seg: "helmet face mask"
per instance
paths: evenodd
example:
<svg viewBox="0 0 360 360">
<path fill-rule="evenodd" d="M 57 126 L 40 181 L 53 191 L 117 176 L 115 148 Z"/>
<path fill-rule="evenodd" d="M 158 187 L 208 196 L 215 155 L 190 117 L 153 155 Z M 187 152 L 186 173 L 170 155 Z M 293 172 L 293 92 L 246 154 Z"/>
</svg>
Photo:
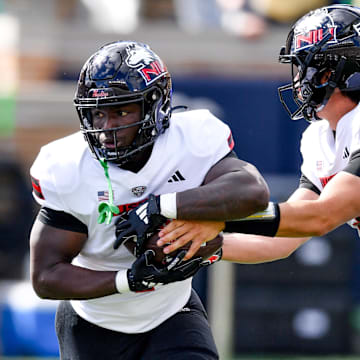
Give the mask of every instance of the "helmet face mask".
<svg viewBox="0 0 360 360">
<path fill-rule="evenodd" d="M 146 45 L 141 43 L 125 41 L 119 41 L 104 46 L 88 59 L 81 70 L 74 102 L 80 121 L 80 128 L 93 154 L 97 159 L 110 161 L 120 166 L 131 160 L 137 155 L 153 144 L 158 136 L 165 131 L 168 126 L 171 113 L 171 77 L 161 59 Z M 140 120 L 128 125 L 119 126 L 109 129 L 99 129 L 94 127 L 92 114 L 92 110 L 101 108 L 125 106 L 133 103 L 140 105 Z M 137 133 L 132 143 L 128 146 L 119 146 L 116 138 L 117 132 L 133 126 L 138 127 Z M 113 139 L 114 148 L 109 149 L 99 141 L 100 134 L 105 134 L 109 138 Z"/>
<path fill-rule="evenodd" d="M 287 38 L 286 46 L 281 49 L 279 57 L 280 63 L 292 64 L 292 83 L 278 88 L 280 100 L 293 120 L 304 118 L 309 121 L 319 120 L 317 113 L 325 107 L 336 86 L 342 91 L 351 91 L 360 90 L 360 82 L 349 85 L 348 79 L 356 73 L 360 73 L 360 9 L 351 6 L 341 5 L 334 5 L 318 9 L 307 14 L 298 20 L 293 26 Z M 292 107 L 296 106 L 295 111 L 291 111 L 289 101 L 284 97 L 284 93 L 292 90 Z"/>
</svg>

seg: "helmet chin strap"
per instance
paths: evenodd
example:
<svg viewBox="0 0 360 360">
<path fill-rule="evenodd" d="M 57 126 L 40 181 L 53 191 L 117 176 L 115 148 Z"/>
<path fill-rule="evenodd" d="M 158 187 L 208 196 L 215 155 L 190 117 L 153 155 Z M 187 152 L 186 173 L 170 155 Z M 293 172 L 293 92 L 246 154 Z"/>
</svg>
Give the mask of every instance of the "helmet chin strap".
<svg viewBox="0 0 360 360">
<path fill-rule="evenodd" d="M 113 192 L 111 183 L 108 171 L 109 168 L 106 160 L 104 159 L 99 159 L 99 161 L 104 170 L 105 176 L 107 181 L 109 196 L 109 201 L 103 202 L 100 203 L 98 207 L 99 214 L 98 219 L 98 223 L 101 224 L 105 222 L 105 224 L 110 224 L 112 220 L 113 215 L 118 214 L 119 214 L 120 211 L 118 207 L 114 205 L 113 198 Z"/>
</svg>

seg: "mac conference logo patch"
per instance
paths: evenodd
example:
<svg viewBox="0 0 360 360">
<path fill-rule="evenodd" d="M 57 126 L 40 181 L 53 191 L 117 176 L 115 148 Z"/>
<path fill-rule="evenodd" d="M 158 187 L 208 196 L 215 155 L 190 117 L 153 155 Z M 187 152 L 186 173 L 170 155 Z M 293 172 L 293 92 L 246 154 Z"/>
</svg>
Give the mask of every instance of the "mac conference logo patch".
<svg viewBox="0 0 360 360">
<path fill-rule="evenodd" d="M 145 186 L 135 186 L 137 187 L 133 187 L 131 190 L 134 196 L 139 197 L 143 195 L 146 190 L 147 187 Z"/>
</svg>

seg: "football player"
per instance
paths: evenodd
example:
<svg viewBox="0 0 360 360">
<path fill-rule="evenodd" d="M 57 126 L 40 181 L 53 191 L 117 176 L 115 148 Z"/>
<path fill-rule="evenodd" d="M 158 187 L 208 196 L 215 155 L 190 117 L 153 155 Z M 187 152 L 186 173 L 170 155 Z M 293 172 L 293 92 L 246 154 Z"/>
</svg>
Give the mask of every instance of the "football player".
<svg viewBox="0 0 360 360">
<path fill-rule="evenodd" d="M 360 183 L 360 9 L 349 5 L 332 5 L 312 11 L 301 18 L 294 24 L 288 35 L 285 47 L 281 49 L 279 62 L 292 65 L 292 83 L 279 88 L 280 99 L 294 121 L 304 117 L 310 124 L 303 134 L 301 142 L 301 151 L 303 159 L 299 187 L 284 204 L 270 204 L 267 212 L 256 214 L 244 220 L 226 222 L 225 231 L 261 235 L 227 234 L 224 241 L 223 259 L 248 263 L 264 262 L 287 257 L 298 247 L 312 236 L 321 236 L 347 222 L 351 226 L 359 230 L 360 217 L 360 198 L 357 194 Z M 165 250 L 170 251 L 191 240 L 194 224 L 174 221 L 161 232 L 162 238 L 159 243 L 177 240 Z M 212 235 L 212 224 L 196 223 L 196 233 L 204 232 L 203 239 Z M 291 89 L 296 108 L 293 112 L 282 94 Z"/>
<path fill-rule="evenodd" d="M 201 259 L 195 257 L 189 261 L 183 261 L 184 252 L 176 253 L 161 269 L 152 262 L 153 253 L 146 249 L 146 238 L 170 219 L 189 219 L 213 221 L 217 235 L 224 227 L 221 221 L 243 217 L 266 208 L 269 197 L 267 185 L 255 167 L 237 158 L 233 151 L 234 144 L 229 127 L 206 110 L 175 112 L 171 105 L 172 88 L 170 75 L 163 61 L 145 44 L 129 41 L 117 41 L 104 46 L 88 59 L 81 70 L 74 102 L 80 121 L 81 131 L 46 145 L 42 148 L 31 169 L 34 196 L 41 208 L 31 232 L 31 276 L 34 289 L 41 298 L 60 300 L 56 318 L 56 328 L 62 359 L 208 359 L 217 359 L 218 355 L 204 309 L 197 295 L 191 288 L 191 276 L 205 264 Z M 135 254 L 130 253 L 124 245 L 124 241 L 136 241 Z"/>
</svg>

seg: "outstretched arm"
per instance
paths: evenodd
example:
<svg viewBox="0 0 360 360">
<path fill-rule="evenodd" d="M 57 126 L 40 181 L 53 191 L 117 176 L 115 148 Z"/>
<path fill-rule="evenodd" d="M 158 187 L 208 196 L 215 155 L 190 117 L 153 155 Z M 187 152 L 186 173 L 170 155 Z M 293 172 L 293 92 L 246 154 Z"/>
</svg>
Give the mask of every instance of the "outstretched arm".
<svg viewBox="0 0 360 360">
<path fill-rule="evenodd" d="M 313 201 L 293 201 L 280 204 L 280 224 L 276 236 L 289 236 L 293 237 L 306 236 L 320 236 L 325 234 L 348 221 L 360 215 L 360 198 L 357 193 L 360 187 L 360 177 L 346 172 L 340 172 L 330 180 L 317 200 Z"/>
<path fill-rule="evenodd" d="M 223 252 L 222 260 L 245 264 L 252 264 L 268 262 L 283 259 L 288 257 L 300 246 L 310 238 L 281 238 L 283 237 L 274 238 L 256 235 L 233 233 L 224 233 L 223 248 L 222 246 Z"/>
<path fill-rule="evenodd" d="M 271 261 L 288 257 L 294 251 L 310 238 L 276 238 L 264 236 L 239 233 L 224 233 L 223 254 L 222 258 L 225 260 L 242 263 L 258 263 Z M 189 239 L 196 242 L 202 239 L 213 236 L 216 231 L 216 223 L 206 222 L 193 222 L 175 220 L 168 225 L 159 233 L 164 235 L 162 239 L 170 242 L 176 240 L 164 249 L 165 253 L 171 252 L 176 248 L 184 241 Z M 314 201 L 319 197 L 315 192 L 302 188 L 298 188 L 287 201 L 292 202 L 302 200 Z M 190 257 L 194 254 L 189 249 L 187 256 Z"/>
<path fill-rule="evenodd" d="M 295 250 L 308 240 L 311 238 L 307 237 L 296 238 L 276 237 L 271 237 L 256 235 L 236 233 L 229 233 L 224 235 L 223 250 L 223 255 L 222 259 L 234 262 L 248 264 L 268 262 L 286 258 L 292 254 Z M 318 199 L 318 195 L 313 191 L 303 188 L 298 188 L 290 197 L 287 202 L 307 201 L 312 202 L 316 201 Z"/>
</svg>

